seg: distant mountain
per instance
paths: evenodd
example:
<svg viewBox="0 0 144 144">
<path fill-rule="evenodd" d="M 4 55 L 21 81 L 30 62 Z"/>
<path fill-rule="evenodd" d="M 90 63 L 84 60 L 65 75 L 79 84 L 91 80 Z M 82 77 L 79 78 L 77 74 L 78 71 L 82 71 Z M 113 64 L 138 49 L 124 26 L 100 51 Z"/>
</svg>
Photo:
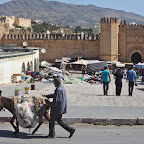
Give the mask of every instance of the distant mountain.
<svg viewBox="0 0 144 144">
<path fill-rule="evenodd" d="M 105 8 L 98 7 L 93 5 L 75 5 L 52 1 L 36 0 L 14 0 L 0 5 L 0 15 L 21 17 L 22 18 L 29 18 L 33 20 L 38 19 L 49 22 L 54 23 L 59 23 L 62 25 L 74 27 L 78 26 L 87 27 L 91 27 L 94 25 L 99 25 L 101 17 L 117 17 L 123 20 L 126 20 L 128 24 L 129 23 L 134 22 L 140 24 L 144 24 L 144 16 L 139 15 L 134 13 L 125 12 L 125 11 L 116 10 Z"/>
</svg>

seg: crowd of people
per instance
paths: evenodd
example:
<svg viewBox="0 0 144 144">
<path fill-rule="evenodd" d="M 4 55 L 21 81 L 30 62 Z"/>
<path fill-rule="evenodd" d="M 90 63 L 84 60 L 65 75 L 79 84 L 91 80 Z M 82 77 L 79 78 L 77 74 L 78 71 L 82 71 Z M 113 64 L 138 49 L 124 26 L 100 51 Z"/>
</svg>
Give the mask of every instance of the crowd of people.
<svg viewBox="0 0 144 144">
<path fill-rule="evenodd" d="M 137 76 L 135 67 L 132 66 L 128 69 L 126 69 L 125 67 L 123 68 L 124 69 L 116 68 L 113 70 L 113 74 L 115 79 L 116 93 L 117 96 L 120 96 L 122 87 L 122 79 L 126 79 L 126 82 L 128 82 L 129 92 L 129 96 L 132 96 L 133 90 L 134 85 L 137 86 L 136 79 L 137 81 Z M 100 71 L 101 79 L 101 83 L 103 83 L 103 91 L 104 95 L 108 95 L 109 84 L 111 81 L 111 77 L 109 68 L 106 66 L 105 66 L 103 71 Z M 84 74 L 86 73 L 86 66 L 82 66 L 82 74 L 84 78 Z"/>
<path fill-rule="evenodd" d="M 119 96 L 120 96 L 122 87 L 122 80 L 123 78 L 126 79 L 127 83 L 128 81 L 129 92 L 129 96 L 132 96 L 133 90 L 134 85 L 137 86 L 136 80 L 137 82 L 137 77 L 136 73 L 134 69 L 134 67 L 131 67 L 128 71 L 124 68 L 122 71 L 120 68 L 115 69 L 113 73 L 115 78 L 116 91 L 116 95 Z M 107 67 L 104 67 L 104 69 L 102 73 L 101 74 L 101 80 L 103 83 L 103 87 L 104 95 L 107 95 L 109 87 L 109 83 L 111 80 L 110 72 L 107 69 Z"/>
</svg>

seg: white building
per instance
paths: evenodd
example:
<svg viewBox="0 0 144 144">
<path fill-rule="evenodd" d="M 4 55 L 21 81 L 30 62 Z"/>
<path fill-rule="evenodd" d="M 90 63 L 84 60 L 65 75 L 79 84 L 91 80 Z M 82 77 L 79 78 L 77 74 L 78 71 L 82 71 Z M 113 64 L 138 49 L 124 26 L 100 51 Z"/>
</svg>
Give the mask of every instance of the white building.
<svg viewBox="0 0 144 144">
<path fill-rule="evenodd" d="M 97 35 L 98 34 L 100 33 L 100 26 L 98 26 L 94 25 L 93 28 L 93 34 Z"/>
<path fill-rule="evenodd" d="M 11 82 L 11 78 L 13 75 L 14 74 L 22 74 L 27 70 L 31 70 L 35 72 L 39 72 L 39 48 L 31 47 L 33 48 L 17 48 L 13 48 L 14 52 L 4 52 L 9 50 L 6 48 L 0 48 L 5 50 L 0 52 L 0 84 L 6 83 L 10 83 Z M 18 78 L 21 79 L 21 78 L 22 77 Z M 25 52 L 26 51 L 28 52 Z"/>
</svg>

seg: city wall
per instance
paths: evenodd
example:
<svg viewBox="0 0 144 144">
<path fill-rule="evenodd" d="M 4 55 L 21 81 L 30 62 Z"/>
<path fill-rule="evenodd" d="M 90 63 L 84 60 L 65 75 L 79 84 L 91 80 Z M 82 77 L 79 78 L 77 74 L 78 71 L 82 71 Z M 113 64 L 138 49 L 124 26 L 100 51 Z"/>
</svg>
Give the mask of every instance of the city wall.
<svg viewBox="0 0 144 144">
<path fill-rule="evenodd" d="M 119 28 L 119 60 L 123 62 L 131 62 L 131 58 L 134 53 L 137 52 L 141 55 L 142 59 L 143 62 L 144 60 L 144 25 L 138 25 L 140 24 L 132 25 L 126 24 L 126 22 L 125 20 L 123 24 L 121 20 L 121 22 Z"/>
<path fill-rule="evenodd" d="M 2 42 L 4 44 L 17 44 L 18 47 L 22 47 L 23 46 L 23 42 L 25 41 L 28 43 L 28 47 L 37 47 L 44 48 L 46 49 L 46 53 L 41 53 L 40 51 L 40 61 L 45 60 L 50 62 L 54 62 L 55 59 L 63 56 L 64 57 L 70 57 L 74 58 L 78 57 L 89 58 L 95 58 L 99 59 L 100 41 L 94 35 L 90 36 L 84 36 L 83 38 L 79 35 L 70 35 L 66 36 L 58 35 L 43 35 L 37 34 L 39 35 L 7 35 L 3 37 Z"/>
</svg>

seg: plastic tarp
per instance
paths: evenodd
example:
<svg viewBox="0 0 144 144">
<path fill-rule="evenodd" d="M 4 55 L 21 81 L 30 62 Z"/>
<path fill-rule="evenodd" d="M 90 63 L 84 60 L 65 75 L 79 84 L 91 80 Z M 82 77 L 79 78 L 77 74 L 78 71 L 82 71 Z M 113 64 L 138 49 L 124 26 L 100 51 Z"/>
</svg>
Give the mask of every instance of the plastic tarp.
<svg viewBox="0 0 144 144">
<path fill-rule="evenodd" d="M 96 72 L 96 71 L 104 69 L 105 66 L 107 66 L 107 61 L 99 61 L 95 63 L 90 63 L 87 65 L 88 69 L 88 72 Z"/>
<path fill-rule="evenodd" d="M 87 65 L 88 63 L 88 61 L 86 60 L 80 59 L 82 60 L 80 60 L 73 62 L 72 63 L 72 64 L 76 64 Z"/>
<path fill-rule="evenodd" d="M 140 63 L 139 61 L 139 63 L 135 65 L 135 67 L 144 69 L 144 63 Z"/>
<path fill-rule="evenodd" d="M 75 78 L 71 78 L 68 80 L 66 80 L 65 79 L 64 84 L 86 84 L 86 82 L 82 80 Z"/>
</svg>

